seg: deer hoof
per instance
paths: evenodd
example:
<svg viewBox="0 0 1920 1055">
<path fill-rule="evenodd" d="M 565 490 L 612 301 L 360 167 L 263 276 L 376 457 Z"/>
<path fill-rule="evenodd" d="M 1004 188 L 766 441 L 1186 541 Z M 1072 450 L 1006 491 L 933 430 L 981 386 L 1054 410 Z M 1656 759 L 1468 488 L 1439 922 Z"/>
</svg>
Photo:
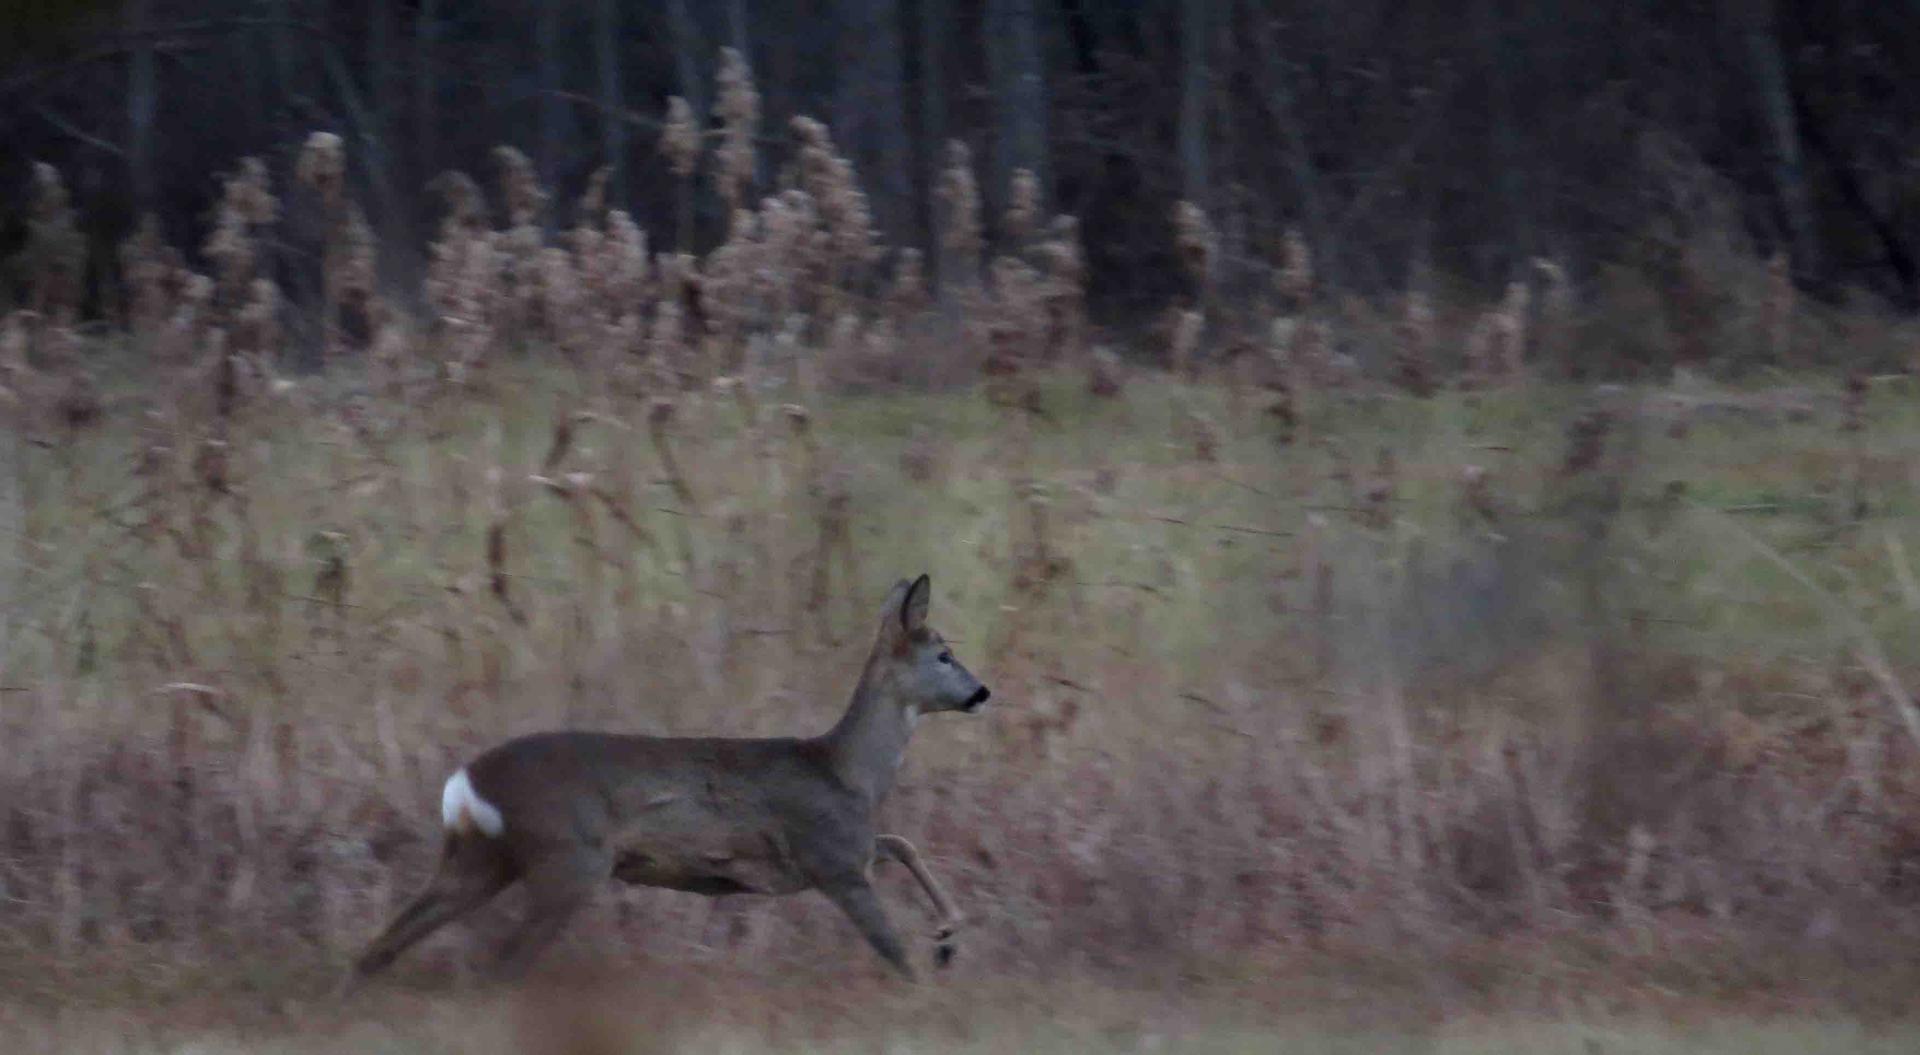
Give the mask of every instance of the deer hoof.
<svg viewBox="0 0 1920 1055">
<path fill-rule="evenodd" d="M 936 946 L 934 958 L 936 967 L 944 969 L 950 966 L 956 954 L 956 947 L 951 941 L 943 940 Z"/>
</svg>

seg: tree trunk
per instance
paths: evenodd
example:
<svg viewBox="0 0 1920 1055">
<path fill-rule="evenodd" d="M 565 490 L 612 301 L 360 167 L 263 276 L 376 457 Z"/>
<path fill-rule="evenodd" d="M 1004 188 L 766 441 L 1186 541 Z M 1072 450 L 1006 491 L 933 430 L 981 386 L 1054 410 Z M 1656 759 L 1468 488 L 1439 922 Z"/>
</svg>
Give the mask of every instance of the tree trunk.
<svg viewBox="0 0 1920 1055">
<path fill-rule="evenodd" d="M 375 145 L 367 154 L 375 184 L 384 201 L 379 221 L 382 241 L 389 246 L 406 246 L 402 251 L 410 262 L 413 257 L 408 230 L 409 196 L 395 192 L 396 167 L 403 163 L 396 153 L 394 138 L 394 117 L 398 110 L 394 97 L 396 83 L 394 77 L 395 0 L 370 0 L 367 28 L 366 110 L 362 134 Z"/>
<path fill-rule="evenodd" d="M 945 85 L 945 68 L 951 20 L 949 0 L 919 0 L 917 33 L 919 88 L 917 159 L 922 181 L 918 200 L 929 274 L 937 283 L 940 272 L 940 241 L 933 198 L 940 179 L 944 145 L 947 133 Z"/>
<path fill-rule="evenodd" d="M 1183 198 L 1205 209 L 1209 203 L 1210 180 L 1207 120 L 1210 84 L 1209 57 L 1209 39 L 1211 28 L 1211 0 L 1182 0 L 1180 12 L 1181 72 L 1181 100 L 1178 130 L 1178 148 Z"/>
<path fill-rule="evenodd" d="M 1004 209 L 1011 172 L 1024 168 L 1034 173 L 1043 192 L 1048 185 L 1047 164 L 1045 82 L 1040 59 L 1036 4 L 1034 0 L 990 0 L 988 15 L 989 51 L 993 69 L 997 132 L 993 198 Z"/>
<path fill-rule="evenodd" d="M 752 66 L 749 33 L 749 23 L 746 0 L 729 0 L 727 9 L 728 17 L 728 31 L 731 44 L 751 69 Z"/>
<path fill-rule="evenodd" d="M 128 31 L 134 42 L 129 74 L 128 97 L 129 134 L 128 139 L 128 157 L 135 216 L 145 215 L 156 207 L 156 193 L 153 154 L 155 116 L 157 111 L 157 82 L 151 20 L 152 0 L 131 0 L 127 18 Z"/>
<path fill-rule="evenodd" d="M 282 121 L 294 91 L 293 48 L 291 36 L 291 0 L 265 0 L 265 9 L 269 23 L 267 30 L 273 82 L 271 96 L 273 102 L 270 124 L 276 134 L 283 134 Z"/>
<path fill-rule="evenodd" d="M 414 147 L 419 175 L 422 181 L 436 175 L 438 159 L 436 138 L 438 89 L 435 46 L 439 28 L 439 0 L 420 0 L 416 23 L 415 39 L 416 55 L 414 74 Z"/>
<path fill-rule="evenodd" d="M 860 178 L 872 197 L 876 221 L 883 232 L 896 236 L 904 226 L 911 184 L 905 124 L 903 55 L 897 5 L 891 0 L 838 0 L 839 60 L 833 126 L 836 141 L 853 161 Z"/>
<path fill-rule="evenodd" d="M 1248 3 L 1247 17 L 1251 20 L 1254 51 L 1251 65 L 1257 70 L 1286 161 L 1286 165 L 1298 199 L 1296 204 L 1313 258 L 1326 283 L 1338 285 L 1338 260 L 1329 227 L 1322 191 L 1307 142 L 1305 124 L 1299 113 L 1293 90 L 1291 64 L 1283 61 L 1273 31 L 1273 21 L 1257 0 Z"/>
<path fill-rule="evenodd" d="M 626 176 L 626 133 L 619 61 L 619 25 L 617 0 L 597 0 L 595 34 L 600 96 L 603 163 L 609 167 L 608 206 L 629 208 L 629 194 Z"/>
<path fill-rule="evenodd" d="M 700 61 L 706 50 L 698 29 L 690 14 L 685 0 L 669 0 L 670 29 L 678 76 L 679 93 L 692 108 L 698 121 L 704 122 L 709 119 L 709 103 L 699 74 Z"/>
<path fill-rule="evenodd" d="M 393 72 L 394 0 L 370 0 L 367 30 L 367 75 L 370 115 L 383 142 L 389 133 L 388 122 L 393 109 Z"/>
<path fill-rule="evenodd" d="M 1773 143 L 1773 176 L 1793 245 L 1793 270 L 1805 276 L 1819 273 L 1820 250 L 1805 170 L 1803 152 L 1771 4 L 1750 0 L 1727 0 L 1723 9 L 1743 39 L 1754 80 L 1755 93 Z"/>
<path fill-rule="evenodd" d="M 1047 125 L 1045 81 L 1039 42 L 1038 10 L 1035 0 L 1016 0 L 1010 9 L 1009 39 L 1011 50 L 1013 81 L 1015 159 L 1019 166 L 1034 173 L 1043 191 L 1042 208 L 1046 205 L 1044 190 L 1048 186 Z"/>
<path fill-rule="evenodd" d="M 319 57 L 325 75 L 330 82 L 345 114 L 353 139 L 357 140 L 359 158 L 367 174 L 375 199 L 377 217 L 386 225 L 404 222 L 400 197 L 392 184 L 386 146 L 377 132 L 371 108 L 361 95 L 345 57 L 329 35 L 317 37 Z"/>
<path fill-rule="evenodd" d="M 1475 11 L 1490 108 L 1493 165 L 1500 185 L 1508 235 L 1501 265 L 1504 279 L 1511 280 L 1523 273 L 1526 261 L 1533 253 L 1532 209 L 1526 191 L 1525 160 L 1516 140 L 1513 95 L 1515 80 L 1509 67 L 1515 50 L 1503 36 L 1502 27 L 1494 7 L 1496 0 L 1478 0 Z"/>
<path fill-rule="evenodd" d="M 539 144 L 538 163 L 541 180 L 551 192 L 560 181 L 561 124 L 564 117 L 561 90 L 561 67 L 559 55 L 560 20 L 564 7 L 557 3 L 548 3 L 541 6 L 536 31 L 538 78 L 540 94 L 538 128 Z"/>
</svg>

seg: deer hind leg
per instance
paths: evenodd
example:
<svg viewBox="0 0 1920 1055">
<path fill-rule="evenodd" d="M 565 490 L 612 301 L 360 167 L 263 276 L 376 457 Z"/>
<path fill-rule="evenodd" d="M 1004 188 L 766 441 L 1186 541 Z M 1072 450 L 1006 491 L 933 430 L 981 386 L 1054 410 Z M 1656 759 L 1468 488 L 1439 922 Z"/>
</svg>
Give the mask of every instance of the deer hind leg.
<svg viewBox="0 0 1920 1055">
<path fill-rule="evenodd" d="M 955 953 L 954 939 L 965 919 L 939 881 L 925 865 L 914 845 L 900 835 L 882 834 L 875 837 L 874 845 L 877 856 L 896 861 L 906 866 L 923 890 L 939 918 L 934 935 L 936 943 L 935 958 L 936 965 L 943 967 L 951 963 Z"/>
<path fill-rule="evenodd" d="M 447 838 L 438 870 L 426 888 L 409 903 L 357 959 L 346 984 L 348 989 L 390 965 L 399 955 L 441 927 L 487 902 L 513 881 L 513 873 L 504 855 L 493 845 L 477 836 L 456 835 Z"/>
<path fill-rule="evenodd" d="M 567 921 L 587 902 L 599 885 L 611 876 L 613 862 L 607 854 L 583 849 L 547 857 L 529 866 L 524 877 L 528 900 L 526 913 L 515 933 L 510 937 L 500 957 L 497 971 L 504 981 L 522 977 L 562 930 Z"/>
<path fill-rule="evenodd" d="M 863 874 L 857 873 L 820 884 L 820 891 L 848 916 L 878 954 L 909 981 L 915 980 L 915 973 L 907 959 L 903 945 L 891 925 L 871 884 Z"/>
</svg>

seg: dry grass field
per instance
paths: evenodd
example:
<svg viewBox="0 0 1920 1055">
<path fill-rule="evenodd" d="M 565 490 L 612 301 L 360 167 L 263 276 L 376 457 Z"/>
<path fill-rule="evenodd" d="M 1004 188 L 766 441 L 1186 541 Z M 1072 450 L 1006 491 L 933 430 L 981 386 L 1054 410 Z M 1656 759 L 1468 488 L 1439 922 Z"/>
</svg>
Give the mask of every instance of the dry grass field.
<svg viewBox="0 0 1920 1055">
<path fill-rule="evenodd" d="M 9 1051 L 1187 1051 L 1909 1051 L 1920 897 L 1919 523 L 1920 395 L 1906 374 L 1818 369 L 1838 346 L 1897 361 L 1920 340 L 1868 310 L 1797 306 L 1752 264 L 1754 300 L 1729 302 L 1723 336 L 1799 349 L 1796 371 L 1592 386 L 1564 375 L 1658 328 L 1552 285 L 1483 309 L 1321 295 L 1292 260 L 1271 300 L 1177 311 L 1162 363 L 1105 352 L 1079 313 L 1070 223 L 981 268 L 987 279 L 932 297 L 905 256 L 884 282 L 826 132 L 805 130 L 801 186 L 741 217 L 735 238 L 705 258 L 650 253 L 624 216 L 583 202 L 577 227 L 545 240 L 539 191 L 506 155 L 508 226 L 497 230 L 457 180 L 419 315 L 374 291 L 365 242 L 324 139 L 302 164 L 303 186 L 334 214 L 318 311 L 291 312 L 256 266 L 274 210 L 262 169 L 235 176 L 201 275 L 151 240 L 128 246 L 126 316 L 106 332 L 76 324 L 53 291 L 0 332 L 10 423 L 0 449 L 0 1036 Z M 883 985 L 868 952 L 827 904 L 614 891 L 571 928 L 550 977 L 522 995 L 474 987 L 509 902 L 433 939 L 356 1007 L 319 1000 L 344 962 L 431 868 L 439 782 L 470 753 L 505 735 L 558 726 L 733 735 L 822 731 L 842 708 L 886 584 L 931 572 L 936 620 L 997 694 L 986 713 L 925 724 L 883 822 L 916 839 L 974 917 L 955 966 L 918 992 Z M 903 877 L 885 878 L 902 929 L 923 932 Z M 1204 217 L 1182 216 L 1196 269 L 1210 267 Z"/>
</svg>

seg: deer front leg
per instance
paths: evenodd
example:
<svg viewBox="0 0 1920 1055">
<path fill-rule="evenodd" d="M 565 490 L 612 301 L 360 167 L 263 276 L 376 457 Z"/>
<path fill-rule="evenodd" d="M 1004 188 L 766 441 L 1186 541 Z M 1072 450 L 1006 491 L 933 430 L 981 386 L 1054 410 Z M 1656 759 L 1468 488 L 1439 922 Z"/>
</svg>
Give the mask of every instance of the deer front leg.
<svg viewBox="0 0 1920 1055">
<path fill-rule="evenodd" d="M 916 980 L 916 975 L 908 960 L 903 946 L 887 918 L 878 897 L 865 875 L 855 872 L 819 884 L 820 891 L 848 916 L 878 954 L 910 982 Z"/>
<path fill-rule="evenodd" d="M 904 837 L 892 834 L 882 834 L 875 837 L 874 846 L 877 855 L 896 861 L 906 866 L 922 888 L 939 918 L 934 936 L 936 942 L 935 959 L 936 965 L 944 967 L 951 963 L 955 953 L 954 937 L 965 920 L 940 883 L 923 862 L 916 848 Z"/>
</svg>

